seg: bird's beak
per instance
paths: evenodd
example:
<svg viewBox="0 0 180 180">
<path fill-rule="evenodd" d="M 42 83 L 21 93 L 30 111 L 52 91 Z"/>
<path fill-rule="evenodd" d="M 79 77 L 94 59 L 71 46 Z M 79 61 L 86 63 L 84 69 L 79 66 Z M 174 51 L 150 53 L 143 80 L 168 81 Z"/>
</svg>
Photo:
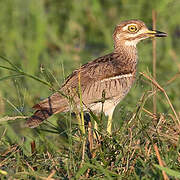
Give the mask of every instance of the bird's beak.
<svg viewBox="0 0 180 180">
<path fill-rule="evenodd" d="M 149 30 L 146 32 L 144 33 L 150 36 L 148 37 L 167 37 L 167 33 L 162 32 L 154 30 Z"/>
</svg>

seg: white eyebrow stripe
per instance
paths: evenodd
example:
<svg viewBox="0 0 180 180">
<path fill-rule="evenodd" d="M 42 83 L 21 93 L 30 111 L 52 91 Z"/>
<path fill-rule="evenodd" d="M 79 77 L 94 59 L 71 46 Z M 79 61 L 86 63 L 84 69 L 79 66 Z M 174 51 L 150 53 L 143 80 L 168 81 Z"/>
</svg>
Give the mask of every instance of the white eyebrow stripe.
<svg viewBox="0 0 180 180">
<path fill-rule="evenodd" d="M 120 75 L 108 78 L 101 80 L 101 82 L 109 81 L 112 80 L 126 78 L 133 77 L 133 75 L 131 73 L 129 74 Z"/>
</svg>

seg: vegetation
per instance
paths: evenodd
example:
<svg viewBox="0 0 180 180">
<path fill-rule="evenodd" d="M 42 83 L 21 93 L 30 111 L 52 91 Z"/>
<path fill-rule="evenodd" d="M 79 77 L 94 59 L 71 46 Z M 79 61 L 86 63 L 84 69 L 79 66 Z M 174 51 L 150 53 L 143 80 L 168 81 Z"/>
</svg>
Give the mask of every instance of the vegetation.
<svg viewBox="0 0 180 180">
<path fill-rule="evenodd" d="M 53 0 L 28 1 L 16 0 L 0 1 L 0 92 L 0 179 L 102 179 L 156 179 L 179 178 L 180 164 L 180 121 L 180 89 L 180 65 L 179 58 L 180 47 L 179 43 L 180 33 L 180 26 L 179 22 L 180 16 L 180 0 L 163 0 L 159 1 L 133 0 L 120 1 L 74 0 L 63 1 Z M 152 8 L 157 12 L 157 29 L 169 33 L 167 38 L 157 40 L 156 56 L 157 54 L 156 81 L 152 77 L 152 41 L 148 40 L 138 44 L 139 56 L 139 64 L 138 68 L 137 81 L 127 96 L 117 107 L 113 117 L 113 135 L 107 135 L 106 128 L 107 119 L 104 115 L 97 117 L 92 114 L 92 124 L 96 120 L 101 128 L 97 133 L 99 137 L 92 153 L 88 152 L 88 147 L 84 146 L 88 135 L 87 130 L 84 135 L 77 124 L 77 119 L 68 113 L 63 113 L 55 115 L 38 128 L 32 129 L 25 128 L 23 116 L 29 116 L 33 114 L 32 106 L 40 100 L 50 95 L 54 89 L 58 88 L 70 73 L 81 65 L 95 58 L 113 51 L 112 33 L 116 24 L 127 19 L 141 19 L 150 27 L 152 23 Z M 153 93 L 153 86 L 157 87 L 157 106 L 156 114 L 154 114 Z"/>
</svg>

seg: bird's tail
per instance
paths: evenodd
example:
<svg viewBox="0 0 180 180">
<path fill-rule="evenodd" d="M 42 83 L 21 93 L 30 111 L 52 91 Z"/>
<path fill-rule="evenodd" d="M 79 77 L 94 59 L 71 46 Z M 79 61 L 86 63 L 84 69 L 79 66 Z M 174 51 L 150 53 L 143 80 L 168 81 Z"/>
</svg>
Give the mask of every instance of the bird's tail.
<svg viewBox="0 0 180 180">
<path fill-rule="evenodd" d="M 34 128 L 38 126 L 45 120 L 50 117 L 53 113 L 48 110 L 42 110 L 44 109 L 35 111 L 35 113 L 29 118 L 27 120 L 25 124 L 26 127 Z"/>
<path fill-rule="evenodd" d="M 54 93 L 53 95 L 42 101 L 38 104 L 32 107 L 37 110 L 35 112 L 30 118 L 28 118 L 25 124 L 26 127 L 34 128 L 40 125 L 41 123 L 52 115 L 57 113 L 60 112 L 66 111 L 67 107 L 68 107 L 68 103 L 67 99 L 63 98 L 59 93 Z"/>
</svg>

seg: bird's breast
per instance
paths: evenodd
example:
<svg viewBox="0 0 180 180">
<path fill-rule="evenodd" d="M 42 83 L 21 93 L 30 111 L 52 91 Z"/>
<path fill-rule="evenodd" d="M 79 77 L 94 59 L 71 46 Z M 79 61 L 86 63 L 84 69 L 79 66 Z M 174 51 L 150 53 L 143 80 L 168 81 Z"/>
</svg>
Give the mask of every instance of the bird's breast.
<svg viewBox="0 0 180 180">
<path fill-rule="evenodd" d="M 87 104 L 100 101 L 104 98 L 105 100 L 120 101 L 129 91 L 135 79 L 135 74 L 133 73 L 129 73 L 127 74 L 119 75 L 108 78 L 106 78 L 100 81 L 94 82 L 94 84 L 89 84 L 84 90 L 82 94 L 83 95 L 83 99 L 85 100 Z"/>
</svg>

